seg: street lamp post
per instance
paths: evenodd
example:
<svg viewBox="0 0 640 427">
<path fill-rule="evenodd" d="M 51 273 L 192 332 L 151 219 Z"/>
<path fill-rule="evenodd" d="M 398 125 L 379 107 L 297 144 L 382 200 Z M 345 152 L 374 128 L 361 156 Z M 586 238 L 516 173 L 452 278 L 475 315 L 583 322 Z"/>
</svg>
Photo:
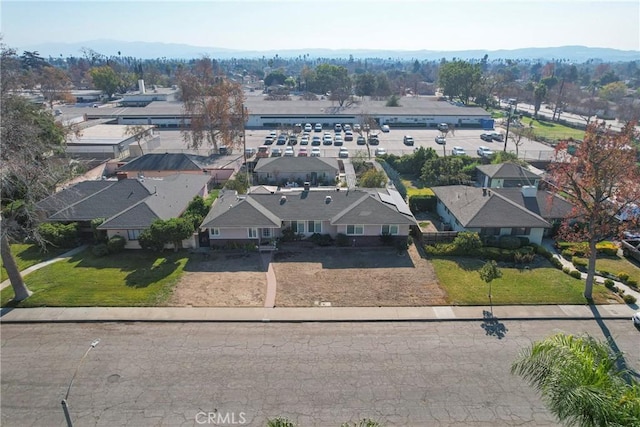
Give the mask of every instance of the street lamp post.
<svg viewBox="0 0 640 427">
<path fill-rule="evenodd" d="M 91 350 L 97 346 L 100 341 L 99 339 L 93 341 L 83 356 L 80 360 L 72 377 L 68 386 L 68 388 L 64 398 L 62 399 L 61 403 L 67 424 L 68 427 L 73 427 L 73 425 L 69 411 L 68 400 L 71 388 L 74 380 L 77 374 L 82 363 Z"/>
</svg>

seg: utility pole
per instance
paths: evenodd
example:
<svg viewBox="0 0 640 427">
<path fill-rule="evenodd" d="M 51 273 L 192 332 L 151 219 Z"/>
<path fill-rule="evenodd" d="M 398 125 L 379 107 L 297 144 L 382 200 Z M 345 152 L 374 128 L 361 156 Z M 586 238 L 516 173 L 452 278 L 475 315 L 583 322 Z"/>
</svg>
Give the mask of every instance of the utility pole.
<svg viewBox="0 0 640 427">
<path fill-rule="evenodd" d="M 249 174 L 247 162 L 246 138 L 246 108 L 244 104 L 242 104 L 242 116 L 243 138 L 243 147 L 244 155 L 243 153 L 245 171 L 247 180 L 247 184 L 249 184 Z"/>
<path fill-rule="evenodd" d="M 68 388 L 64 398 L 62 399 L 61 403 L 67 424 L 68 427 L 73 427 L 73 425 L 69 411 L 68 402 L 67 402 L 73 382 L 79 370 L 82 363 L 92 349 L 96 347 L 100 341 L 98 338 L 97 340 L 93 341 L 83 356 L 80 360 L 72 377 L 68 386 Z"/>
<path fill-rule="evenodd" d="M 512 117 L 513 110 L 513 106 L 511 103 L 507 114 L 507 125 L 506 132 L 504 140 L 504 146 L 503 151 L 506 153 L 509 134 L 510 124 Z"/>
</svg>

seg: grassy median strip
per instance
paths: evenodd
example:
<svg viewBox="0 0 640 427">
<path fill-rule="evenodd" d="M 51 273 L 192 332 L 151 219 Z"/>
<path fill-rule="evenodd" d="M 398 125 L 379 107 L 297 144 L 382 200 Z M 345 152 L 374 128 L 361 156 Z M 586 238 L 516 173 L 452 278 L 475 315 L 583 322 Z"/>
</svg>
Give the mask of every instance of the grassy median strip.
<svg viewBox="0 0 640 427">
<path fill-rule="evenodd" d="M 49 265 L 26 276 L 25 281 L 27 285 L 34 293 L 31 297 L 15 306 L 20 307 L 62 306 L 70 307 L 89 306 L 155 306 L 165 301 L 169 296 L 172 288 L 179 278 L 189 258 L 186 251 L 158 253 L 139 250 L 124 252 L 103 257 L 96 257 L 86 250 L 67 261 L 63 261 Z M 0 295 L 2 306 L 12 305 L 10 301 L 14 294 L 12 288 L 8 286 Z"/>
<path fill-rule="evenodd" d="M 582 294 L 584 290 L 584 281 L 572 277 L 549 265 L 530 269 L 500 268 L 503 274 L 503 278 L 495 279 L 491 284 L 492 303 L 496 305 L 521 304 L 585 304 L 586 300 Z M 437 257 L 430 260 L 433 264 L 441 286 L 445 289 L 448 295 L 448 303 L 454 305 L 488 305 L 489 285 L 480 278 L 479 271 L 483 264 L 482 260 L 458 257 Z M 593 296 L 596 303 L 608 303 L 610 298 L 615 298 L 604 286 L 594 286 Z"/>
</svg>

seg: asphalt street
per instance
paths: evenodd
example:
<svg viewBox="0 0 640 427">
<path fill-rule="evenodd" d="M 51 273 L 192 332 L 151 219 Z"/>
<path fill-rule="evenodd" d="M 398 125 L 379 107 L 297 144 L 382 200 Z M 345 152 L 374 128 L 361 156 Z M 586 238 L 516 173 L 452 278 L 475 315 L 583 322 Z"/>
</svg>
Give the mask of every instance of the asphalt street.
<svg viewBox="0 0 640 427">
<path fill-rule="evenodd" d="M 625 353 L 627 367 L 640 371 L 640 332 L 627 320 L 493 321 L 338 323 L 201 323 L 3 324 L 1 328 L 1 425 L 6 426 L 65 426 L 61 402 L 73 377 L 68 403 L 75 426 L 127 426 L 266 425 L 266 419 L 284 415 L 302 426 L 335 426 L 364 417 L 374 418 L 387 426 L 436 426 L 557 425 L 534 391 L 519 378 L 511 375 L 508 369 L 520 350 L 532 342 L 558 332 L 578 334 L 587 332 L 598 338 L 612 337 L 611 346 Z M 93 341 L 97 339 L 101 342 L 84 356 Z"/>
</svg>

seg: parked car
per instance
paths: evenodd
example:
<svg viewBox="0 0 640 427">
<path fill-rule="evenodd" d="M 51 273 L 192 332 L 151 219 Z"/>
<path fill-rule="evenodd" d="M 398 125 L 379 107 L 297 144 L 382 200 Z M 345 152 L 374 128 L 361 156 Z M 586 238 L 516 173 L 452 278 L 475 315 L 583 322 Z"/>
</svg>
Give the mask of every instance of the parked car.
<svg viewBox="0 0 640 427">
<path fill-rule="evenodd" d="M 632 317 L 633 324 L 637 327 L 640 327 L 640 311 L 638 312 L 636 312 Z"/>
<path fill-rule="evenodd" d="M 295 154 L 293 147 L 289 146 L 287 146 L 284 152 L 284 156 L 287 157 L 293 157 Z"/>
<path fill-rule="evenodd" d="M 445 145 L 446 143 L 446 138 L 443 136 L 436 136 L 435 138 L 435 142 L 440 145 Z"/>
<path fill-rule="evenodd" d="M 307 135 L 303 135 L 300 141 L 300 144 L 303 145 L 308 145 L 309 143 L 309 136 Z"/>
<path fill-rule="evenodd" d="M 343 130 L 346 132 L 348 132 L 352 131 L 352 128 L 350 124 L 344 124 L 343 126 Z"/>
<path fill-rule="evenodd" d="M 256 154 L 256 158 L 265 158 L 270 156 L 270 148 L 267 146 L 264 145 L 259 147 L 257 152 Z"/>
<path fill-rule="evenodd" d="M 269 135 L 274 141 L 277 137 L 277 132 L 275 130 L 271 130 L 273 131 L 270 131 Z"/>
<path fill-rule="evenodd" d="M 358 125 L 357 123 L 353 125 L 353 131 L 355 132 L 359 132 L 361 131 L 361 127 L 359 123 Z"/>
<path fill-rule="evenodd" d="M 493 132 L 490 133 L 492 138 L 492 140 L 502 142 L 504 141 L 504 136 L 502 133 L 493 131 L 495 132 Z"/>
<path fill-rule="evenodd" d="M 447 123 L 439 123 L 437 126 L 438 130 L 442 132 L 447 132 L 449 129 L 449 127 Z"/>
<path fill-rule="evenodd" d="M 265 138 L 264 145 L 272 145 L 274 141 L 274 139 L 270 136 L 268 136 Z"/>
<path fill-rule="evenodd" d="M 282 134 L 278 136 L 276 143 L 276 145 L 285 145 L 287 142 L 288 138 L 286 134 Z"/>
<path fill-rule="evenodd" d="M 293 145 L 297 145 L 298 141 L 297 140 L 297 136 L 295 135 L 289 135 L 288 140 L 288 145 L 292 146 Z"/>
<path fill-rule="evenodd" d="M 334 125 L 334 132 L 339 133 L 337 132 L 342 132 L 342 125 L 338 123 Z"/>
<path fill-rule="evenodd" d="M 277 147 L 276 147 L 272 149 L 271 153 L 271 157 L 281 157 L 282 155 L 282 149 Z"/>
<path fill-rule="evenodd" d="M 485 132 L 480 134 L 480 138 L 484 141 L 491 142 L 493 141 L 493 137 L 492 133 L 488 132 Z"/>
<path fill-rule="evenodd" d="M 314 132 L 321 132 L 323 128 L 322 124 L 318 123 L 316 123 L 314 128 Z"/>
<path fill-rule="evenodd" d="M 336 135 L 334 139 L 334 145 L 337 146 L 342 146 L 343 144 L 343 139 L 341 135 Z"/>
<path fill-rule="evenodd" d="M 347 158 L 349 157 L 349 153 L 347 148 L 344 147 L 339 150 L 339 158 Z"/>
<path fill-rule="evenodd" d="M 311 144 L 313 146 L 317 146 L 321 145 L 321 140 L 320 136 L 316 136 L 318 135 L 314 136 L 313 136 Z"/>
<path fill-rule="evenodd" d="M 323 138 L 323 145 L 332 145 L 333 141 L 332 137 L 329 135 L 325 135 Z"/>
<path fill-rule="evenodd" d="M 313 129 L 312 125 L 310 123 L 306 123 L 308 124 L 305 124 L 304 129 L 305 132 L 311 132 Z"/>
<path fill-rule="evenodd" d="M 409 135 L 405 135 L 403 139 L 403 143 L 408 146 L 412 146 L 414 145 L 414 141 L 413 137 Z"/>
<path fill-rule="evenodd" d="M 350 130 L 346 130 L 345 133 L 344 140 L 347 141 L 353 141 L 353 132 Z"/>
<path fill-rule="evenodd" d="M 375 156 L 377 156 L 386 155 L 387 153 L 386 149 L 381 147 L 377 147 L 375 150 Z"/>
<path fill-rule="evenodd" d="M 310 155 L 310 157 L 320 157 L 320 148 L 318 147 L 312 147 Z"/>
<path fill-rule="evenodd" d="M 477 150 L 477 154 L 481 157 L 485 157 L 493 155 L 495 153 L 488 147 L 484 146 L 480 146 Z"/>
<path fill-rule="evenodd" d="M 389 131 L 390 133 L 390 128 L 389 126 L 385 124 L 386 125 L 382 125 L 381 128 L 382 132 L 388 133 Z"/>
<path fill-rule="evenodd" d="M 293 127 L 293 131 L 294 133 L 298 133 L 302 132 L 302 124 L 300 123 L 295 123 Z"/>
<path fill-rule="evenodd" d="M 245 155 L 246 157 L 250 157 L 254 155 L 255 155 L 257 150 L 254 148 L 246 148 L 245 151 Z"/>
<path fill-rule="evenodd" d="M 461 147 L 457 146 L 454 146 L 452 150 L 452 155 L 466 155 L 466 154 L 465 150 Z"/>
<path fill-rule="evenodd" d="M 357 145 L 366 145 L 366 140 L 364 136 L 360 135 L 357 138 Z"/>
<path fill-rule="evenodd" d="M 308 152 L 306 147 L 300 147 L 298 151 L 298 157 L 306 157 L 308 156 Z"/>
<path fill-rule="evenodd" d="M 379 140 L 377 135 L 372 135 L 369 137 L 368 144 L 371 145 L 377 145 L 379 144 Z"/>
</svg>

